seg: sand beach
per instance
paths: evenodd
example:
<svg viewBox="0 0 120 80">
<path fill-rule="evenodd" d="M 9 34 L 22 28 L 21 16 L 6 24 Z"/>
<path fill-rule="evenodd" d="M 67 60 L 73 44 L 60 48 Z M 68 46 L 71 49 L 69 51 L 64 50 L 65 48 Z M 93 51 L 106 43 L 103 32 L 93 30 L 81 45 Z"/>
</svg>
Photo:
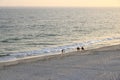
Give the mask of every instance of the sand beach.
<svg viewBox="0 0 120 80">
<path fill-rule="evenodd" d="M 76 51 L 68 53 L 61 55 L 62 54 L 49 56 L 42 58 L 37 58 L 20 61 L 15 64 L 11 65 L 11 63 L 9 66 L 1 63 L 0 66 L 0 80 L 120 80 L 120 45 L 115 45 L 111 46 L 108 46 L 96 49 L 87 50 L 83 51 Z M 7 62 L 6 64 L 8 64 Z"/>
</svg>

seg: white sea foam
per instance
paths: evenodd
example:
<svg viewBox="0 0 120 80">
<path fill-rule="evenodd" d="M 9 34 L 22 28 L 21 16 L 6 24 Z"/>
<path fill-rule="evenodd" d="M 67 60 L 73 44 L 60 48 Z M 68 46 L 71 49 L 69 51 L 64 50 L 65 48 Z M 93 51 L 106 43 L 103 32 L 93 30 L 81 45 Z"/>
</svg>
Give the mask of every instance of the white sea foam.
<svg viewBox="0 0 120 80">
<path fill-rule="evenodd" d="M 112 38 L 107 38 L 99 40 L 94 40 L 81 43 L 77 43 L 69 45 L 60 46 L 56 47 L 43 49 L 41 50 L 37 50 L 25 52 L 13 53 L 8 56 L 0 57 L 0 62 L 2 62 L 6 61 L 4 62 L 8 61 L 12 61 L 25 58 L 34 56 L 47 55 L 51 55 L 52 54 L 53 55 L 57 53 L 61 53 L 62 48 L 63 49 L 67 52 L 73 51 L 71 50 L 74 49 L 79 46 L 79 47 L 86 46 L 90 46 L 92 44 L 100 43 L 106 41 L 117 40 L 118 39 L 119 41 L 120 37 L 114 37 Z"/>
</svg>

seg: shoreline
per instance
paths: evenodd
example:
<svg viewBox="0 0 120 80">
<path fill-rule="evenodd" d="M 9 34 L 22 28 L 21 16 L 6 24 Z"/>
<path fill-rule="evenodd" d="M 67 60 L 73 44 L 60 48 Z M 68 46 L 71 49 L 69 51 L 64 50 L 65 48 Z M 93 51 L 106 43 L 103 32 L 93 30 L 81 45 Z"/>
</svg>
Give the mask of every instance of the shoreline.
<svg viewBox="0 0 120 80">
<path fill-rule="evenodd" d="M 118 45 L 111 45 L 97 48 L 93 49 L 87 49 L 89 50 L 85 49 L 84 51 L 76 51 L 78 50 L 70 52 L 69 52 L 62 54 L 63 53 L 53 54 L 49 54 L 43 55 L 35 56 L 24 58 L 22 58 L 15 60 L 6 61 L 0 62 L 0 67 L 10 66 L 19 64 L 31 62 L 39 61 L 42 60 L 40 61 L 47 60 L 54 58 L 65 57 L 74 55 L 79 54 L 83 55 L 88 54 L 90 53 L 88 52 L 95 51 L 101 51 L 108 50 L 109 49 L 110 51 L 111 47 L 115 48 L 113 47 L 120 46 L 120 44 L 116 44 Z"/>
<path fill-rule="evenodd" d="M 7 54 L 8 53 L 4 54 L 0 54 L 0 63 L 4 63 L 11 62 L 9 65 L 13 62 L 15 62 L 15 64 L 19 62 L 22 62 L 22 60 L 26 60 L 34 58 L 40 58 L 38 57 L 42 58 L 41 57 L 49 56 L 53 55 L 52 56 L 60 54 L 59 55 L 61 54 L 61 49 L 65 49 L 66 54 L 67 53 L 76 51 L 77 46 L 78 47 L 82 47 L 82 46 L 86 48 L 88 49 L 86 50 L 96 49 L 102 47 L 108 46 L 109 44 L 109 46 L 119 44 L 120 38 L 118 37 L 112 37 L 110 38 L 103 38 L 99 40 L 93 40 L 87 41 L 80 43 L 82 42 L 77 42 L 69 44 L 67 44 L 59 46 L 48 48 L 43 49 L 39 50 L 35 50 L 35 51 L 33 50 L 32 52 L 30 51 L 19 52 Z"/>
<path fill-rule="evenodd" d="M 0 67 L 0 80 L 120 80 L 120 43 L 119 45 L 115 45 L 103 47 L 95 49 L 88 50 L 82 51 L 77 51 L 71 52 L 61 55 L 62 54 L 47 56 L 46 58 L 42 57 L 40 60 L 40 58 L 28 59 L 21 61 L 21 63 L 19 63 L 12 65 Z M 18 62 L 20 62 L 19 60 Z"/>
</svg>

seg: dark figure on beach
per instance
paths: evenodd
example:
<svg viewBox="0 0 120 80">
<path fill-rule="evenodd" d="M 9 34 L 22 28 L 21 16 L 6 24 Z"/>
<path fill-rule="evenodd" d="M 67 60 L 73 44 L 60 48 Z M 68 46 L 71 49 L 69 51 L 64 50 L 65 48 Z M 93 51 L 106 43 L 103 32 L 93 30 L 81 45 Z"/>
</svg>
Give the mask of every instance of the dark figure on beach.
<svg viewBox="0 0 120 80">
<path fill-rule="evenodd" d="M 62 54 L 65 53 L 65 50 L 63 49 L 61 50 Z"/>
<path fill-rule="evenodd" d="M 77 47 L 77 51 L 81 50 L 79 49 L 81 48 Z"/>
<path fill-rule="evenodd" d="M 81 50 L 85 50 L 84 47 L 81 47 Z"/>
</svg>

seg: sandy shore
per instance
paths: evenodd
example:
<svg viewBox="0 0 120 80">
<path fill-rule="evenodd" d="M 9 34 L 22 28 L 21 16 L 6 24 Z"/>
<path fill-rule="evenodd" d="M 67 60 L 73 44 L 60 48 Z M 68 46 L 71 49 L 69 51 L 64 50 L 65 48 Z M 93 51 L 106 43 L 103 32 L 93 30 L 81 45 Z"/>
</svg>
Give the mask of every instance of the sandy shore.
<svg viewBox="0 0 120 80">
<path fill-rule="evenodd" d="M 0 69 L 0 80 L 120 80 L 120 45 L 116 45 L 114 46 L 104 47 L 97 49 L 74 52 L 69 53 L 62 55 L 56 55 L 44 58 L 45 59 L 39 59 L 39 57 L 35 59 L 31 62 L 31 60 L 29 59 L 24 61 L 23 59 L 19 64 L 15 64 L 10 66 L 4 66 L 7 65 L 2 63 Z M 18 63 L 17 61 L 16 63 Z"/>
</svg>

